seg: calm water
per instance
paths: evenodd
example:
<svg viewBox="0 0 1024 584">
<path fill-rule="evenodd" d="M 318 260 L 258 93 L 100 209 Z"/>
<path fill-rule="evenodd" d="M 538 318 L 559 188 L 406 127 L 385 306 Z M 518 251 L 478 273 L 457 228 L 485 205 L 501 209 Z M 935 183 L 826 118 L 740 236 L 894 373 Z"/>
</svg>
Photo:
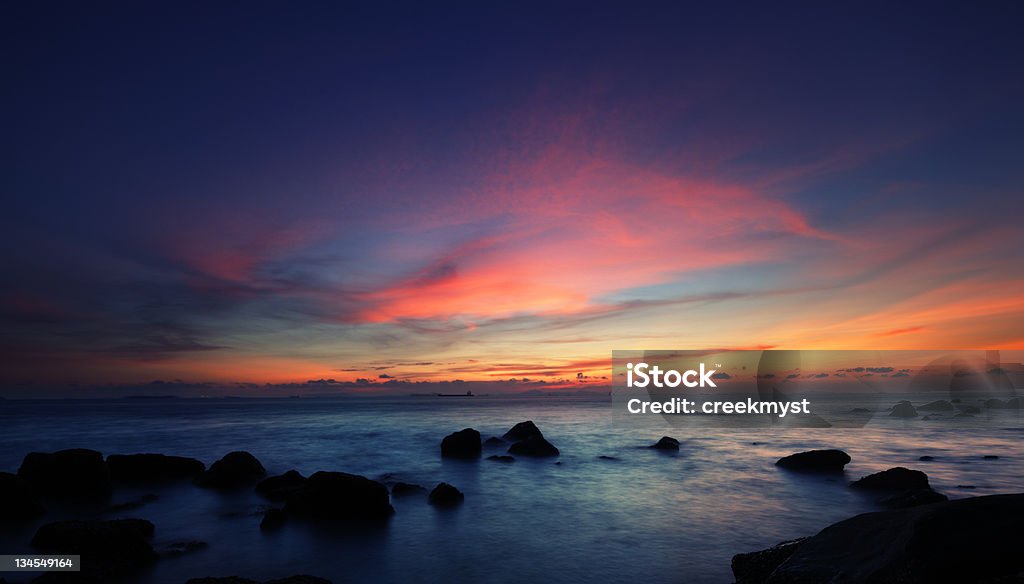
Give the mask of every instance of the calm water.
<svg viewBox="0 0 1024 584">
<path fill-rule="evenodd" d="M 294 468 L 307 475 L 317 470 L 338 470 L 423 484 L 452 483 L 466 493 L 465 505 L 448 512 L 432 508 L 422 496 L 393 501 L 397 513 L 384 528 L 351 532 L 327 531 L 294 521 L 274 534 L 262 534 L 258 526 L 267 502 L 247 492 L 225 495 L 182 484 L 167 488 L 117 489 L 112 504 L 153 492 L 161 498 L 136 510 L 120 513 L 92 510 L 95 517 L 140 516 L 156 523 L 156 547 L 183 540 L 209 541 L 208 549 L 161 561 L 138 582 L 181 583 L 194 576 L 237 575 L 264 579 L 306 572 L 341 582 L 447 581 L 452 582 L 731 582 L 730 556 L 817 531 L 830 523 L 877 508 L 870 499 L 846 487 L 849 480 L 899 464 L 926 471 L 935 487 L 952 498 L 1019 491 L 1024 479 L 1024 451 L 1019 430 L 994 428 L 959 429 L 759 430 L 639 430 L 613 421 L 609 401 L 577 398 L 501 398 L 445 399 L 411 397 L 250 400 L 144 400 L 0 403 L 0 470 L 14 472 L 27 451 L 85 447 L 109 453 L 157 452 L 196 457 L 209 464 L 230 450 L 245 449 L 256 455 L 273 475 Z M 516 422 L 532 419 L 564 454 L 556 461 L 520 458 L 510 464 L 440 460 L 439 441 L 449 432 L 472 426 L 485 436 L 500 435 Z M 840 447 L 854 458 L 843 477 L 816 477 L 782 472 L 772 464 L 779 457 L 802 449 Z M 1 553 L 26 552 L 35 526 L 71 513 L 54 508 L 38 524 L 0 534 Z M 643 448 L 665 432 L 684 442 L 678 456 Z M 938 457 L 934 462 L 918 462 L 924 453 Z M 987 454 L 999 455 L 999 460 L 981 460 Z"/>
</svg>

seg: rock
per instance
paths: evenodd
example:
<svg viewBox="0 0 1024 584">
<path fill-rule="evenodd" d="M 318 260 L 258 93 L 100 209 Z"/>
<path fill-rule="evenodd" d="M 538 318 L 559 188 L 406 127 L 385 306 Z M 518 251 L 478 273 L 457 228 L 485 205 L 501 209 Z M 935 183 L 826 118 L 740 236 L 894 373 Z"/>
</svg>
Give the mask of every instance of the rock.
<svg viewBox="0 0 1024 584">
<path fill-rule="evenodd" d="M 928 455 L 925 455 L 920 457 L 919 458 L 920 461 L 934 461 L 936 457 Z"/>
<path fill-rule="evenodd" d="M 134 499 L 110 505 L 105 509 L 109 513 L 118 513 L 126 511 L 136 510 L 148 504 L 159 500 L 159 495 L 148 493 Z"/>
<path fill-rule="evenodd" d="M 855 488 L 870 490 L 913 490 L 930 488 L 927 476 L 924 472 L 909 469 L 902 467 L 894 467 L 881 472 L 872 474 L 853 482 L 851 486 Z"/>
<path fill-rule="evenodd" d="M 984 404 L 987 407 L 991 409 L 1007 409 L 1007 403 L 1003 401 L 998 399 L 993 398 L 985 401 Z"/>
<path fill-rule="evenodd" d="M 854 408 L 849 412 L 852 413 L 872 413 L 872 410 L 871 410 L 867 408 L 857 407 L 859 408 Z"/>
<path fill-rule="evenodd" d="M 216 488 L 233 488 L 255 483 L 267 474 L 263 466 L 251 453 L 243 451 L 236 451 L 228 454 L 212 464 L 208 470 L 200 477 L 199 482 L 201 486 Z"/>
<path fill-rule="evenodd" d="M 0 473 L 0 523 L 27 520 L 42 515 L 45 511 L 28 483 L 16 475 L 9 473 Z"/>
<path fill-rule="evenodd" d="M 851 461 L 851 457 L 842 450 L 829 449 L 827 450 L 815 450 L 797 453 L 779 459 L 775 464 L 785 469 L 804 471 L 839 472 L 843 470 L 845 465 Z"/>
<path fill-rule="evenodd" d="M 526 440 L 532 437 L 537 437 L 544 438 L 538 427 L 531 421 L 524 421 L 517 424 L 502 436 L 506 441 L 517 442 Z"/>
<path fill-rule="evenodd" d="M 177 542 L 173 542 L 167 545 L 158 552 L 158 556 L 168 558 L 180 557 L 180 556 L 205 549 L 209 547 L 208 543 L 203 541 L 181 541 Z"/>
<path fill-rule="evenodd" d="M 985 460 L 995 460 L 999 459 L 999 455 L 984 455 L 982 458 Z"/>
<path fill-rule="evenodd" d="M 650 448 L 659 450 L 674 451 L 678 451 L 680 444 L 678 440 L 667 436 L 664 436 L 656 443 L 648 447 Z"/>
<path fill-rule="evenodd" d="M 973 418 L 974 414 L 963 412 L 962 412 L 952 416 L 955 418 Z"/>
<path fill-rule="evenodd" d="M 441 506 L 452 506 L 460 504 L 464 501 L 464 495 L 455 487 L 447 483 L 441 482 L 431 492 L 428 500 L 432 505 Z"/>
<path fill-rule="evenodd" d="M 296 575 L 288 577 L 266 581 L 262 584 L 332 584 L 331 581 L 323 578 L 307 575 Z"/>
<path fill-rule="evenodd" d="M 500 438 L 491 436 L 483 444 L 484 446 L 493 447 L 500 447 L 506 445 L 507 443 L 506 441 Z"/>
<path fill-rule="evenodd" d="M 514 457 L 506 455 L 492 455 L 487 457 L 487 460 L 489 460 L 506 463 L 510 463 L 515 461 Z"/>
<path fill-rule="evenodd" d="M 205 471 L 205 464 L 198 460 L 192 458 L 175 456 L 168 456 L 161 454 L 134 454 L 130 455 L 109 455 L 106 460 L 112 480 L 124 483 L 151 483 L 195 478 Z"/>
<path fill-rule="evenodd" d="M 889 415 L 892 417 L 910 418 L 919 416 L 911 402 L 903 400 L 892 407 Z"/>
<path fill-rule="evenodd" d="M 948 497 L 930 488 L 925 489 L 921 489 L 905 491 L 881 498 L 876 501 L 887 508 L 899 509 L 912 507 L 929 504 L 937 502 L 947 501 Z"/>
<path fill-rule="evenodd" d="M 467 428 L 451 434 L 445 437 L 441 444 L 441 453 L 442 457 L 451 458 L 462 458 L 467 459 L 480 457 L 482 449 L 480 433 L 476 430 L 471 428 Z"/>
<path fill-rule="evenodd" d="M 1006 409 L 1021 409 L 1021 397 L 1014 397 L 1016 398 L 1009 399 L 1006 403 Z"/>
<path fill-rule="evenodd" d="M 512 444 L 508 450 L 508 453 L 517 455 L 535 457 L 545 457 L 558 456 L 560 453 L 558 449 L 541 436 L 534 436 L 524 440 Z"/>
<path fill-rule="evenodd" d="M 68 500 L 94 500 L 108 497 L 111 491 L 111 485 L 108 470 L 101 453 L 86 449 L 72 449 L 49 453 L 32 452 L 26 455 L 18 471 L 18 476 L 29 485 L 37 493 L 54 498 Z"/>
<path fill-rule="evenodd" d="M 239 576 L 230 576 L 228 577 L 206 577 L 189 579 L 185 584 L 262 584 L 259 582 L 251 579 L 238 577 Z"/>
<path fill-rule="evenodd" d="M 300 490 L 305 483 L 307 479 L 295 470 L 290 470 L 283 474 L 268 477 L 258 483 L 255 488 L 255 491 L 270 500 L 277 501 L 281 501 L 285 500 L 292 494 Z"/>
<path fill-rule="evenodd" d="M 261 531 L 273 531 L 281 528 L 284 524 L 286 520 L 286 514 L 283 509 L 272 508 L 266 511 L 261 521 L 260 526 Z"/>
<path fill-rule="evenodd" d="M 340 472 L 327 472 L 321 471 L 315 473 L 307 479 L 302 488 L 288 497 L 285 509 L 287 513 L 314 519 L 343 520 L 382 519 L 390 517 L 394 513 L 387 488 L 382 484 L 362 476 Z"/>
<path fill-rule="evenodd" d="M 227 577 L 212 577 L 194 578 L 187 581 L 186 584 L 261 584 L 261 583 L 255 580 L 234 576 Z M 296 575 L 293 576 L 265 581 L 262 584 L 332 584 L 330 580 L 318 577 L 307 575 Z"/>
<path fill-rule="evenodd" d="M 969 406 L 964 406 L 960 408 L 962 414 L 981 414 L 981 409 L 976 406 L 972 406 L 968 405 Z"/>
<path fill-rule="evenodd" d="M 938 582 L 971 582 L 977 584 L 1000 584 L 1020 581 L 1019 551 L 1024 544 L 1024 532 L 1020 528 L 1020 519 L 1024 514 L 1024 494 L 975 497 L 898 510 L 863 514 L 834 524 L 796 545 L 796 549 L 765 577 L 741 579 L 741 573 L 736 573 L 737 581 L 743 584 L 792 584 L 816 582 L 865 582 L 915 584 Z"/>
<path fill-rule="evenodd" d="M 604 455 L 600 455 L 597 457 L 599 460 L 614 461 L 619 461 L 620 459 L 616 457 L 612 456 Z"/>
<path fill-rule="evenodd" d="M 45 524 L 38 529 L 32 540 L 32 546 L 46 553 L 81 555 L 83 560 L 81 567 L 81 581 L 102 582 L 117 578 L 152 563 L 157 557 L 149 541 L 155 531 L 152 522 L 140 519 L 120 519 L 107 521 L 92 520 L 84 521 L 75 520 Z"/>
<path fill-rule="evenodd" d="M 402 497 L 416 495 L 426 494 L 427 490 L 426 488 L 420 485 L 401 482 L 393 484 L 391 492 L 392 497 Z"/>
<path fill-rule="evenodd" d="M 807 538 L 801 538 L 782 542 L 770 548 L 755 552 L 737 554 L 732 558 L 731 567 L 736 580 L 735 584 L 759 584 L 764 582 L 775 569 L 792 555 Z"/>
<path fill-rule="evenodd" d="M 936 400 L 918 407 L 917 410 L 930 411 L 952 411 L 956 408 L 949 401 L 943 400 Z"/>
</svg>

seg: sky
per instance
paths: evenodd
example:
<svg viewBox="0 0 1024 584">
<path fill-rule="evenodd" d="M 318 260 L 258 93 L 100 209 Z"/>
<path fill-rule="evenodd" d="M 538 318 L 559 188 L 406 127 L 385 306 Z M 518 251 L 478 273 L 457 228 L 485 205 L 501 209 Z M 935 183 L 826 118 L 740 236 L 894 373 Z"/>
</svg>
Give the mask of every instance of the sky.
<svg viewBox="0 0 1024 584">
<path fill-rule="evenodd" d="M 311 380 L 374 387 L 401 382 L 521 382 L 553 387 L 606 382 L 613 349 L 1024 349 L 1024 107 L 1022 8 L 1018 3 L 913 4 L 571 3 L 86 3 L 6 3 L 0 10 L 3 209 L 0 220 L 0 383 L 5 387 L 88 387 L 139 384 L 300 384 Z"/>
</svg>

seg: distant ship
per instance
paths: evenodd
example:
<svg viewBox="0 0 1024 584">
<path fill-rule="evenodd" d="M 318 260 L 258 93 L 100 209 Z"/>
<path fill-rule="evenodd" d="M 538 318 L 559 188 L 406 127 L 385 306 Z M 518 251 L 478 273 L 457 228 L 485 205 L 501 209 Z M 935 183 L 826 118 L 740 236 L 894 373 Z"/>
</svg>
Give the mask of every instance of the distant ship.
<svg viewBox="0 0 1024 584">
<path fill-rule="evenodd" d="M 464 394 L 451 394 L 437 393 L 436 396 L 439 397 L 474 397 L 473 391 L 468 391 Z"/>
</svg>

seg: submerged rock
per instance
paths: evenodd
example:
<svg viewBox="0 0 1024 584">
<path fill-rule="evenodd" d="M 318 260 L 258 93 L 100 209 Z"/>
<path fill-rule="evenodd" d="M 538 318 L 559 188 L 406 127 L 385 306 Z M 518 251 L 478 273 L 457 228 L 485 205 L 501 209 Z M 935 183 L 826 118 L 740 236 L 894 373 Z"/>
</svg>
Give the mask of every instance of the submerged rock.
<svg viewBox="0 0 1024 584">
<path fill-rule="evenodd" d="M 777 566 L 764 565 L 755 573 L 742 571 L 746 564 L 741 559 L 738 572 L 734 561 L 734 571 L 738 584 L 792 584 L 816 582 L 866 582 L 916 584 L 936 582 L 970 582 L 978 584 L 998 584 L 1019 581 L 1020 569 L 1019 551 L 1024 544 L 1024 532 L 1020 528 L 1020 519 L 1024 514 L 1024 494 L 976 497 L 905 509 L 863 514 L 831 525 L 812 537 L 797 542 L 791 554 L 777 554 L 781 560 Z"/>
<path fill-rule="evenodd" d="M 391 493 L 392 497 L 402 497 L 406 496 L 426 494 L 427 489 L 421 485 L 402 482 L 397 482 L 392 486 Z"/>
<path fill-rule="evenodd" d="M 320 471 L 309 477 L 300 489 L 288 497 L 285 509 L 287 513 L 314 519 L 381 519 L 389 517 L 394 513 L 387 488 L 382 484 L 362 476 L 340 472 L 328 472 Z"/>
<path fill-rule="evenodd" d="M 307 479 L 296 470 L 290 470 L 282 474 L 265 478 L 256 485 L 255 491 L 268 499 L 275 501 L 282 501 L 292 494 L 300 490 L 305 483 Z"/>
<path fill-rule="evenodd" d="M 0 523 L 12 521 L 20 521 L 30 519 L 42 515 L 45 511 L 36 495 L 31 489 L 28 483 L 16 475 L 9 473 L 0 473 Z"/>
<path fill-rule="evenodd" d="M 264 582 L 236 576 L 222 577 L 212 577 L 194 578 L 187 581 L 186 584 L 333 584 L 330 580 L 318 577 L 307 575 L 296 575 L 283 578 L 264 581 Z"/>
<path fill-rule="evenodd" d="M 144 454 L 118 455 L 108 455 L 106 460 L 112 480 L 125 483 L 150 483 L 194 478 L 202 474 L 206 469 L 205 464 L 198 460 L 192 458 L 159 454 Z"/>
<path fill-rule="evenodd" d="M 984 404 L 987 407 L 991 409 L 1006 409 L 1008 404 L 1000 399 L 993 398 L 985 401 Z"/>
<path fill-rule="evenodd" d="M 953 411 L 955 407 L 951 402 L 944 400 L 937 400 L 918 407 L 917 410 L 930 411 Z"/>
<path fill-rule="evenodd" d="M 918 460 L 923 461 L 934 461 L 936 457 L 929 455 L 922 455 L 924 456 L 920 456 Z"/>
<path fill-rule="evenodd" d="M 120 519 L 108 521 L 63 521 L 40 526 L 32 540 L 32 546 L 47 553 L 82 555 L 81 581 L 92 582 L 102 582 L 120 577 L 125 574 L 145 566 L 158 558 L 150 543 L 155 528 L 151 522 L 140 519 Z"/>
<path fill-rule="evenodd" d="M 929 504 L 948 500 L 947 496 L 930 488 L 925 488 L 900 492 L 892 495 L 883 497 L 877 500 L 878 503 L 889 508 L 898 509 L 906 508 Z"/>
<path fill-rule="evenodd" d="M 525 421 L 516 424 L 507 432 L 503 435 L 503 439 L 507 441 L 517 442 L 526 440 L 532 437 L 537 437 L 544 438 L 538 427 L 531 421 Z"/>
<path fill-rule="evenodd" d="M 160 557 L 169 558 L 179 557 L 192 552 L 200 551 L 209 547 L 209 543 L 202 541 L 194 540 L 192 541 L 183 541 L 173 542 L 165 546 L 157 552 Z"/>
<path fill-rule="evenodd" d="M 512 444 L 508 450 L 508 453 L 517 455 L 535 457 L 546 457 L 557 456 L 561 453 L 557 448 L 541 436 L 533 436 L 529 438 Z"/>
<path fill-rule="evenodd" d="M 93 500 L 108 497 L 112 489 L 108 469 L 100 452 L 86 449 L 71 449 L 50 453 L 33 452 L 26 455 L 18 471 L 18 476 L 39 494 L 59 499 L 70 500 Z"/>
<path fill-rule="evenodd" d="M 680 445 L 679 441 L 671 437 L 663 436 L 658 442 L 648 447 L 650 448 L 659 450 L 674 451 L 678 451 Z"/>
<path fill-rule="evenodd" d="M 461 458 L 468 459 L 481 457 L 482 447 L 480 433 L 476 430 L 471 428 L 467 428 L 460 431 L 452 433 L 444 438 L 441 444 L 441 453 L 442 457 L 451 458 Z"/>
<path fill-rule="evenodd" d="M 842 450 L 832 449 L 825 450 L 815 450 L 797 453 L 779 459 L 775 464 L 780 467 L 792 470 L 828 472 L 842 471 L 851 460 L 850 456 Z"/>
<path fill-rule="evenodd" d="M 910 401 L 903 400 L 892 407 L 889 415 L 892 417 L 913 418 L 918 416 L 917 411 Z"/>
<path fill-rule="evenodd" d="M 483 444 L 484 446 L 493 447 L 498 447 L 506 445 L 507 443 L 506 441 L 500 438 L 492 436 L 487 439 Z"/>
<path fill-rule="evenodd" d="M 460 504 L 464 501 L 464 494 L 455 487 L 447 483 L 441 482 L 431 492 L 429 496 L 429 503 L 438 506 L 452 506 Z"/>
<path fill-rule="evenodd" d="M 866 476 L 852 483 L 851 487 L 870 490 L 909 490 L 930 488 L 927 475 L 923 472 L 902 467 L 896 467 Z"/>
<path fill-rule="evenodd" d="M 489 460 L 506 463 L 510 463 L 515 461 L 514 457 L 506 455 L 492 455 L 487 457 L 487 460 Z"/>
<path fill-rule="evenodd" d="M 274 508 L 266 511 L 261 521 L 260 526 L 261 531 L 273 531 L 281 528 L 284 524 L 286 520 L 286 514 L 283 509 L 278 509 Z"/>
<path fill-rule="evenodd" d="M 967 405 L 959 408 L 962 414 L 968 414 L 966 415 L 975 414 L 981 414 L 981 409 L 976 406 Z"/>
<path fill-rule="evenodd" d="M 267 474 L 261 462 L 251 454 L 244 451 L 236 451 L 228 454 L 212 464 L 208 470 L 199 478 L 199 485 L 215 488 L 234 488 L 257 482 Z"/>
</svg>

